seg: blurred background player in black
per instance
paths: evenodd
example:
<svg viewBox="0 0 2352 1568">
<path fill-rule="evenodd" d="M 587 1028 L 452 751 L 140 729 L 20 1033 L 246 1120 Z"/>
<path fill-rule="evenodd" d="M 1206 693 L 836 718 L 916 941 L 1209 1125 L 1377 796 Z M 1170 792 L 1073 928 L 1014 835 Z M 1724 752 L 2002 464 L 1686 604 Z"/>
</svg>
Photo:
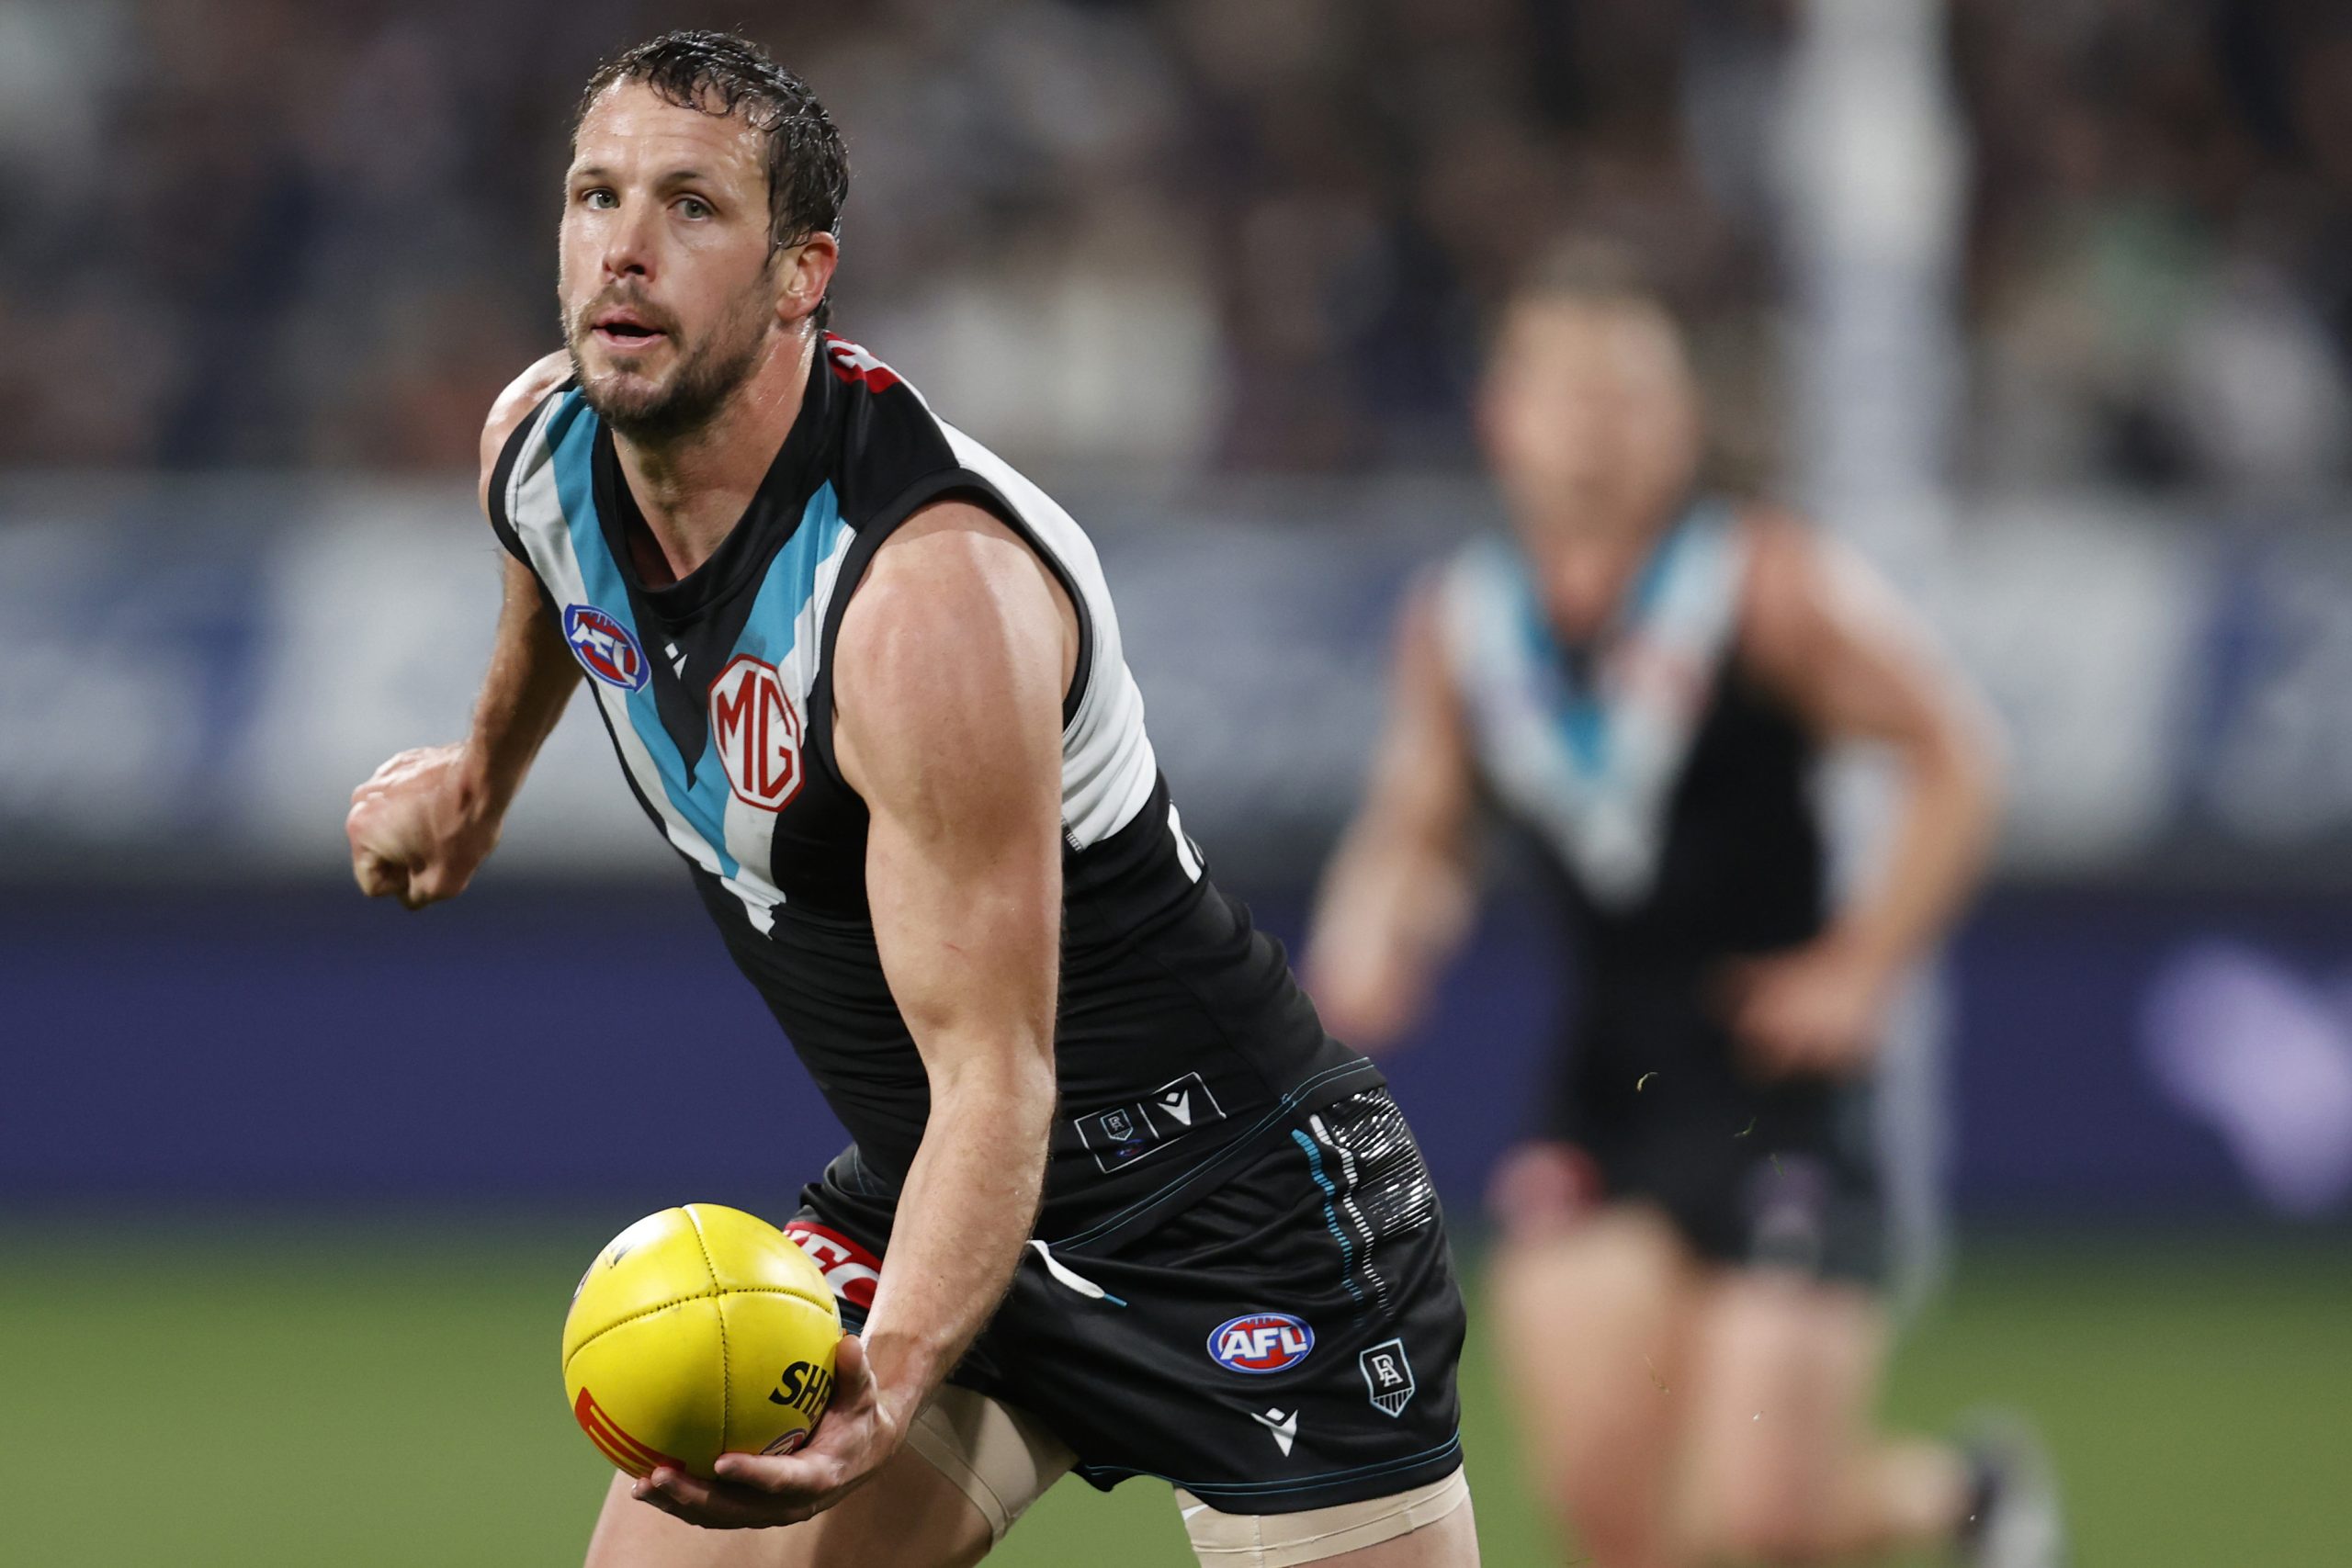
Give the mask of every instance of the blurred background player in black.
<svg viewBox="0 0 2352 1568">
<path fill-rule="evenodd" d="M 1934 950 L 1975 886 L 1996 819 L 1995 746 L 1977 698 L 1930 645 L 1917 616 L 1856 559 L 1788 516 L 1724 497 L 1703 482 L 1702 401 L 1678 321 L 1623 255 L 1571 243 L 1539 263 L 1502 310 L 1483 388 L 1479 427 L 1516 536 L 1476 540 L 1417 585 L 1400 614 L 1388 723 L 1368 795 L 1325 878 L 1308 967 L 1317 997 L 1342 1037 L 1374 1045 L 1410 1028 L 1470 921 L 1479 872 L 1473 828 L 1489 811 L 1515 829 L 1568 918 L 1579 998 L 1534 1135 L 1499 1166 L 1490 1195 L 1499 1233 L 1490 1304 L 1538 1483 L 1603 1568 L 1670 1568 L 1702 1561 L 1836 1562 L 1946 1541 L 2015 1568 L 2055 1562 L 2055 1514 L 2022 1455 L 1880 1437 L 1871 1427 L 1888 1335 L 1878 1294 L 1887 1258 L 1871 1094 L 1890 1005 L 1912 967 Z M 1834 908 L 1815 764 L 1845 742 L 1875 742 L 1900 761 L 1904 791 L 1892 840 L 1855 897 Z"/>
</svg>

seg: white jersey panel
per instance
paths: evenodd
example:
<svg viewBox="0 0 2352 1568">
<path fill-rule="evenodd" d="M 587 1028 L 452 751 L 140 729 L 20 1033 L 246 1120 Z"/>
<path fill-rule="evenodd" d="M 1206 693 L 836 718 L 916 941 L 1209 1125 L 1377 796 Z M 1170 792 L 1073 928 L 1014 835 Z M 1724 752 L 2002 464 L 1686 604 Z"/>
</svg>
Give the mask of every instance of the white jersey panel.
<svg viewBox="0 0 2352 1568">
<path fill-rule="evenodd" d="M 1125 663 L 1117 618 L 1095 548 L 1080 525 L 1037 486 L 981 445 L 942 420 L 941 428 L 961 466 L 987 479 L 1013 511 L 1035 545 L 1046 552 L 1078 591 L 1076 609 L 1090 628 L 1091 662 L 1079 675 L 1084 684 L 1080 705 L 1066 728 L 1063 741 L 1063 817 L 1067 840 L 1075 850 L 1099 842 L 1132 821 L 1149 797 L 1158 774 L 1156 758 L 1145 728 L 1143 699 Z"/>
</svg>

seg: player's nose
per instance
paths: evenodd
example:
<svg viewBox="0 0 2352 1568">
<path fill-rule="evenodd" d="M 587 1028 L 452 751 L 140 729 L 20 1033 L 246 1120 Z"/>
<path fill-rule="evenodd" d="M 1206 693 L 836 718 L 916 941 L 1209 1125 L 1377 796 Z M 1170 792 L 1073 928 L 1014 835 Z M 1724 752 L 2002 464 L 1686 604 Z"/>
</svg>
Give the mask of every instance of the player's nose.
<svg viewBox="0 0 2352 1568">
<path fill-rule="evenodd" d="M 630 203 L 626 206 L 606 231 L 602 270 L 608 278 L 632 277 L 650 278 L 653 272 L 655 255 L 653 229 L 655 211 L 650 203 Z"/>
</svg>

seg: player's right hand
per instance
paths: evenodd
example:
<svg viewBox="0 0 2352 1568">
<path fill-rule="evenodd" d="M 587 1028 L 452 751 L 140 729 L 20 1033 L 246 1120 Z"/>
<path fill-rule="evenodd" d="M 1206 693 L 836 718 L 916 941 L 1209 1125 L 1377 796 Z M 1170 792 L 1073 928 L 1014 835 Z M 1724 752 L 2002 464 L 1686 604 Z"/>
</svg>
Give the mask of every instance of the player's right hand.
<svg viewBox="0 0 2352 1568">
<path fill-rule="evenodd" d="M 906 1421 L 887 1412 L 860 1336 L 849 1335 L 838 1343 L 834 1390 L 809 1443 L 795 1453 L 779 1455 L 726 1453 L 718 1457 L 716 1479 L 703 1479 L 663 1464 L 632 1487 L 633 1497 L 684 1521 L 707 1529 L 763 1529 L 798 1523 L 835 1505 L 851 1491 L 871 1479 L 904 1442 Z"/>
<path fill-rule="evenodd" d="M 461 893 L 496 842 L 500 825 L 495 815 L 480 810 L 478 792 L 466 787 L 464 747 L 453 745 L 406 750 L 390 759 L 354 791 L 345 826 L 355 878 L 361 891 L 370 897 L 391 897 L 412 910 Z"/>
</svg>

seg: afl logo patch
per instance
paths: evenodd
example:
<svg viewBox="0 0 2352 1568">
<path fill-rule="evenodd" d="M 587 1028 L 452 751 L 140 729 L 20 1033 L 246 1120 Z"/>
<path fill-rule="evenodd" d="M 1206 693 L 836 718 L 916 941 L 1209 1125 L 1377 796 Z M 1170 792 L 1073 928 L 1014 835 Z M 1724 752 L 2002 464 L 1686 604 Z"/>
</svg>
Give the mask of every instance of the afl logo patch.
<svg viewBox="0 0 2352 1568">
<path fill-rule="evenodd" d="M 800 785 L 801 722 L 775 667 L 751 655 L 739 655 L 728 664 L 709 687 L 709 712 L 713 740 L 735 796 L 750 806 L 777 812 L 794 797 Z"/>
<path fill-rule="evenodd" d="M 563 620 L 564 637 L 580 663 L 594 677 L 604 683 L 633 693 L 645 687 L 650 672 L 644 654 L 629 630 L 612 615 L 592 605 L 571 604 L 565 609 Z"/>
<path fill-rule="evenodd" d="M 1268 1374 L 1285 1371 L 1305 1359 L 1313 1348 L 1316 1337 L 1306 1321 L 1288 1314 L 1261 1313 L 1234 1317 L 1217 1327 L 1208 1337 L 1207 1350 L 1215 1361 L 1231 1371 L 1251 1374 Z"/>
</svg>

